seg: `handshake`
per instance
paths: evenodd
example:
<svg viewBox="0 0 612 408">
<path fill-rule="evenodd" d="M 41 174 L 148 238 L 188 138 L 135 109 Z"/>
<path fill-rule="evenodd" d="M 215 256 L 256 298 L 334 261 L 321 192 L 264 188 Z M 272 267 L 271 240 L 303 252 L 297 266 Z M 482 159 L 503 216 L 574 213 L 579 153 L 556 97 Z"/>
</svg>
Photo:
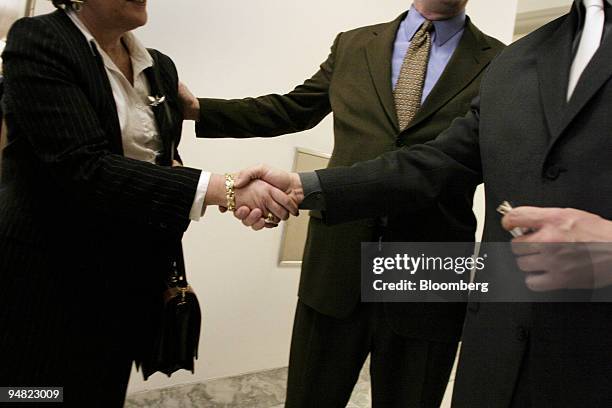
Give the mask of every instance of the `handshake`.
<svg viewBox="0 0 612 408">
<path fill-rule="evenodd" d="M 234 210 L 234 215 L 246 226 L 258 230 L 276 227 L 281 220 L 287 220 L 290 215 L 299 215 L 298 208 L 304 198 L 301 180 L 297 173 L 291 173 L 271 168 L 265 165 L 262 165 L 247 169 L 236 174 L 233 182 L 228 182 L 223 175 L 212 175 L 206 195 L 205 205 L 218 205 L 223 213 L 229 209 Z M 185 120 L 198 120 L 200 113 L 200 102 L 183 83 L 179 83 L 179 95 Z"/>
<path fill-rule="evenodd" d="M 207 193 L 206 205 L 218 205 L 222 212 L 234 209 L 234 215 L 246 226 L 256 230 L 276 227 L 281 220 L 287 220 L 291 214 L 295 216 L 299 214 L 298 207 L 304 198 L 302 184 L 298 174 L 270 168 L 264 164 L 243 170 L 234 176 L 212 175 Z"/>
</svg>

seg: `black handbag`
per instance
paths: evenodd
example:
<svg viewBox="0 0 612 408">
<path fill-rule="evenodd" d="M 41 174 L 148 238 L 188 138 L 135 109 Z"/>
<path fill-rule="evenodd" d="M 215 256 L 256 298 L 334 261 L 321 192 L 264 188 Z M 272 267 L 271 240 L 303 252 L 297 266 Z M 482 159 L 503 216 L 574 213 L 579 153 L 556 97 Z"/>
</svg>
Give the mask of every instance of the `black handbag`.
<svg viewBox="0 0 612 408">
<path fill-rule="evenodd" d="M 159 321 L 154 322 L 151 345 L 145 349 L 146 351 L 139 365 L 145 380 L 154 373 L 158 371 L 169 376 L 180 369 L 185 369 L 194 372 L 194 359 L 197 359 L 201 325 L 201 313 L 198 299 L 186 279 L 184 262 L 182 250 L 182 246 L 179 241 L 176 250 L 176 259 L 172 261 L 171 273 L 166 283 L 167 288 L 161 295 L 162 306 L 160 312 Z"/>
<path fill-rule="evenodd" d="M 142 349 L 143 354 L 140 360 L 136 362 L 137 368 L 141 368 L 144 379 L 159 371 L 169 376 L 180 369 L 185 369 L 194 372 L 194 359 L 197 359 L 201 325 L 201 311 L 197 296 L 187 282 L 182 244 L 179 238 L 169 244 L 171 258 L 165 284 L 166 288 L 159 296 L 159 317 L 153 324 L 150 334 L 150 343 Z M 152 69 L 154 74 L 155 86 L 161 95 L 156 103 L 152 105 L 154 109 L 162 109 L 169 128 L 173 121 L 166 99 L 163 95 L 163 85 L 158 72 L 158 56 L 156 50 L 149 50 L 155 64 Z M 174 158 L 174 141 L 170 147 L 170 155 L 164 161 L 163 165 L 171 165 Z"/>
</svg>

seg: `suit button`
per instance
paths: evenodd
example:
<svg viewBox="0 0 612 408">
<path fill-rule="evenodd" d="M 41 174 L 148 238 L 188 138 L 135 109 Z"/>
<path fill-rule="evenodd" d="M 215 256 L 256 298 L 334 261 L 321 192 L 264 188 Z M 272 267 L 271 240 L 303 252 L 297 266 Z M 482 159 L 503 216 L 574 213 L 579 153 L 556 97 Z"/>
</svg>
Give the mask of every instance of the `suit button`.
<svg viewBox="0 0 612 408">
<path fill-rule="evenodd" d="M 563 169 L 556 165 L 552 165 L 546 169 L 545 174 L 545 178 L 549 179 L 550 180 L 556 180 L 560 175 Z"/>
<path fill-rule="evenodd" d="M 522 342 L 527 340 L 528 336 L 528 331 L 523 327 L 519 327 L 517 331 L 517 339 Z"/>
<path fill-rule="evenodd" d="M 167 224 L 165 223 L 160 223 L 159 226 L 161 229 L 165 229 L 167 228 Z"/>
</svg>

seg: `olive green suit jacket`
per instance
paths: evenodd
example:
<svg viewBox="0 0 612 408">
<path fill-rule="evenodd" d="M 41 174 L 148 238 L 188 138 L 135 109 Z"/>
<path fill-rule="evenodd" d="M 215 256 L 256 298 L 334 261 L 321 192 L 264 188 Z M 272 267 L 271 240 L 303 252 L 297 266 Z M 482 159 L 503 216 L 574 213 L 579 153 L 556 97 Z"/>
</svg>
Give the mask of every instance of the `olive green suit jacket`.
<svg viewBox="0 0 612 408">
<path fill-rule="evenodd" d="M 427 142 L 449 127 L 453 119 L 467 113 L 472 99 L 478 95 L 480 77 L 489 63 L 502 48 L 503 44 L 479 31 L 468 18 L 463 36 L 445 71 L 408 128 L 400 132 L 394 104 L 391 77 L 391 62 L 395 37 L 405 13 L 391 22 L 360 28 L 339 34 L 335 40 L 329 56 L 315 75 L 284 96 L 276 94 L 236 100 L 200 99 L 201 117 L 196 126 L 197 136 L 208 138 L 227 138 L 270 137 L 307 130 L 313 127 L 329 114 L 333 112 L 335 145 L 329 167 L 350 165 L 405 146 Z M 360 301 L 360 260 L 361 242 L 379 241 L 474 241 L 476 221 L 472 211 L 473 189 L 463 192 L 450 200 L 420 211 L 408 211 L 389 214 L 384 219 L 368 220 L 333 226 L 325 226 L 317 213 L 312 213 L 304 256 L 299 292 L 300 300 L 321 313 L 338 318 L 349 316 Z M 460 336 L 465 310 L 464 305 L 411 303 L 400 305 L 386 305 L 388 320 L 399 334 L 434 340 L 456 340 Z"/>
</svg>

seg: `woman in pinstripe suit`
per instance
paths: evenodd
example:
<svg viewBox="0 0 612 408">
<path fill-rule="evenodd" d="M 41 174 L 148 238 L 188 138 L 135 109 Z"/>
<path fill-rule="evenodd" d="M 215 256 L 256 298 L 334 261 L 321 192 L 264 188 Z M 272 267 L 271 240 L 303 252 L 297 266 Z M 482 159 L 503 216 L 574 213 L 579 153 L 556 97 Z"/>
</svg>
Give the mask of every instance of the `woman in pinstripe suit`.
<svg viewBox="0 0 612 408">
<path fill-rule="evenodd" d="M 64 9 L 44 16 L 19 20 L 11 30 L 3 57 L 5 78 L 4 111 L 8 128 L 8 144 L 3 153 L 3 173 L 0 189 L 0 386 L 64 386 L 65 405 L 83 407 L 122 407 L 132 363 L 137 359 L 154 315 L 167 270 L 169 242 L 178 242 L 190 221 L 199 219 L 206 205 L 226 205 L 224 177 L 185 167 L 170 167 L 172 159 L 181 161 L 176 150 L 181 131 L 182 114 L 178 100 L 178 76 L 172 60 L 157 51 L 147 51 L 129 31 L 146 23 L 146 0 L 87 0 L 77 13 L 68 0 L 53 0 Z M 283 192 L 257 180 L 246 188 L 236 190 L 236 202 L 283 219 L 298 208 Z"/>
</svg>

